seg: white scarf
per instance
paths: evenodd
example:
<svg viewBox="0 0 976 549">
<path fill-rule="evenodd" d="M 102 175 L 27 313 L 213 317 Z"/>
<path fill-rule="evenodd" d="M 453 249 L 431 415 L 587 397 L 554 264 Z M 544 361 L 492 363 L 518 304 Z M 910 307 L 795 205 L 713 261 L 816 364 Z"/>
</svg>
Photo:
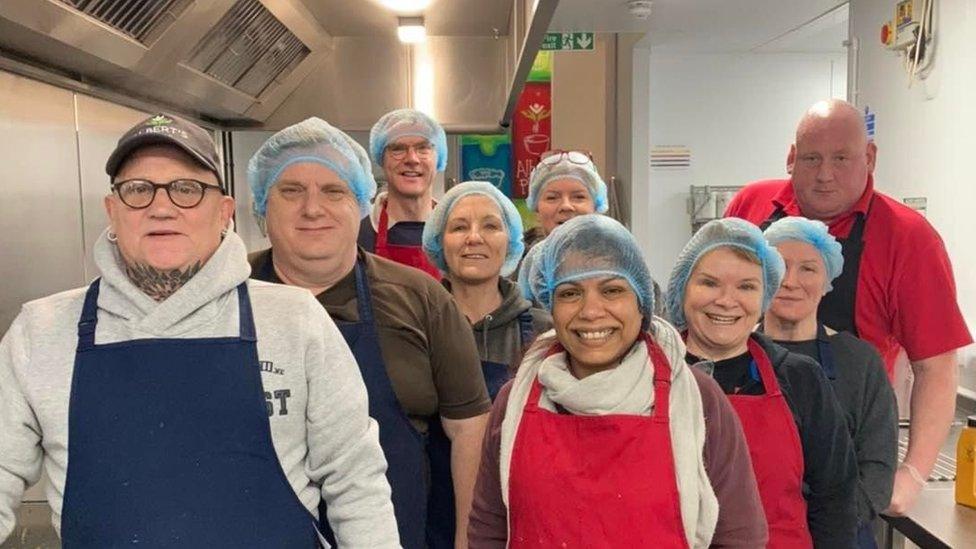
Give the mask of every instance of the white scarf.
<svg viewBox="0 0 976 549">
<path fill-rule="evenodd" d="M 500 475 L 502 496 L 507 508 L 510 466 L 514 441 L 526 402 L 534 380 L 538 378 L 543 387 L 539 402 L 541 408 L 555 412 L 555 402 L 577 415 L 633 414 L 650 416 L 653 406 L 653 364 L 647 368 L 650 359 L 646 345 L 639 339 L 616 368 L 578 379 L 569 372 L 565 351 L 546 357 L 546 352 L 556 340 L 554 330 L 541 335 L 526 354 L 513 382 L 502 425 L 500 456 Z M 704 467 L 703 458 L 705 426 L 700 392 L 692 373 L 684 362 L 685 348 L 678 332 L 664 320 L 655 317 L 653 321 L 655 340 L 664 352 L 672 369 L 670 395 L 670 432 L 682 521 L 686 537 L 691 547 L 708 547 L 718 519 L 718 503 Z"/>
</svg>

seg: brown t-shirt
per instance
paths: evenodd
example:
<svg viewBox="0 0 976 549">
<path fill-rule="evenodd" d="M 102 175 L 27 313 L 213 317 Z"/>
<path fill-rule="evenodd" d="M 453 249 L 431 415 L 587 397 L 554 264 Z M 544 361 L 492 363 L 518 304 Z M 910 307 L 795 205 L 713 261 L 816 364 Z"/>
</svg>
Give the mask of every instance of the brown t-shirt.
<svg viewBox="0 0 976 549">
<path fill-rule="evenodd" d="M 381 351 L 393 389 L 403 409 L 418 430 L 426 433 L 428 420 L 438 415 L 451 419 L 465 419 L 487 413 L 491 405 L 480 366 L 480 361 L 470 325 L 446 290 L 427 274 L 360 250 L 359 257 L 364 263 Z M 316 296 L 336 323 L 357 322 L 359 318 L 354 270 L 332 287 Z M 273 268 L 271 249 L 251 254 L 252 277 L 261 280 L 282 283 Z"/>
<path fill-rule="evenodd" d="M 767 526 L 743 432 L 737 416 L 728 400 L 714 380 L 696 369 L 692 370 L 701 394 L 706 430 L 706 436 L 703 455 L 706 471 L 719 504 L 719 515 L 711 546 L 731 548 L 757 548 L 765 546 L 767 539 Z M 504 549 L 507 545 L 508 529 L 506 508 L 502 499 L 499 461 L 502 425 L 511 388 L 511 381 L 500 390 L 494 402 L 485 438 L 468 530 L 468 542 L 471 549 Z"/>
</svg>

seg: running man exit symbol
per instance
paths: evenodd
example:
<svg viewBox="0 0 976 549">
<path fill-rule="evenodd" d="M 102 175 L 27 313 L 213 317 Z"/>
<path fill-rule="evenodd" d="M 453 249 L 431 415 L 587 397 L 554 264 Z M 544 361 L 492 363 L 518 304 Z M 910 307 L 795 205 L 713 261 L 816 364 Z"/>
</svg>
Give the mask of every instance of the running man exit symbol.
<svg viewBox="0 0 976 549">
<path fill-rule="evenodd" d="M 547 51 L 553 50 L 558 51 L 594 51 L 594 32 L 566 32 L 564 33 L 545 33 L 540 50 Z"/>
</svg>

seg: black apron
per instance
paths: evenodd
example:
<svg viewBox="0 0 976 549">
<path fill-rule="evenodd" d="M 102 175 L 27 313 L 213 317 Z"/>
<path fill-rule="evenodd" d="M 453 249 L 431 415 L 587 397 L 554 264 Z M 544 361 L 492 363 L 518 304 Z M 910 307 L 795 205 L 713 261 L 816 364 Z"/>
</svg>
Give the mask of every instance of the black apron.
<svg viewBox="0 0 976 549">
<path fill-rule="evenodd" d="M 95 345 L 100 279 L 89 286 L 78 326 L 78 339 L 69 406 L 69 457 L 61 522 L 63 547 L 197 547 L 220 548 L 255 547 L 307 548 L 319 546 L 314 517 L 302 504 L 288 482 L 274 451 L 256 347 L 256 337 L 246 283 L 237 287 L 241 336 L 192 339 L 142 339 Z"/>
<path fill-rule="evenodd" d="M 863 235 L 867 217 L 865 213 L 858 213 L 847 239 L 836 239 L 841 244 L 844 263 L 842 273 L 832 283 L 833 289 L 824 296 L 819 305 L 817 316 L 819 321 L 837 331 L 846 331 L 856 336 L 859 335 L 856 325 L 856 293 L 862 253 L 864 248 Z M 777 206 L 770 217 L 759 226 L 764 231 L 772 223 L 787 216 L 781 206 Z M 870 203 L 866 212 L 870 214 Z"/>
</svg>

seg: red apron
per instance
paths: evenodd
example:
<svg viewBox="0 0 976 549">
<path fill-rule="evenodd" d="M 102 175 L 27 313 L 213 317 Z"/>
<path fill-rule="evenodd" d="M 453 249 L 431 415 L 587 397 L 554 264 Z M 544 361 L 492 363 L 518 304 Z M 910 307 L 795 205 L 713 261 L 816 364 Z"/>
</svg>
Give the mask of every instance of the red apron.
<svg viewBox="0 0 976 549">
<path fill-rule="evenodd" d="M 388 217 L 386 203 L 381 210 L 374 252 L 378 255 L 404 265 L 420 269 L 433 277 L 439 282 L 442 277 L 440 271 L 430 262 L 421 246 L 396 245 L 388 243 Z"/>
<path fill-rule="evenodd" d="M 768 525 L 769 540 L 767 548 L 809 548 L 813 546 L 807 520 L 807 505 L 802 493 L 804 462 L 799 434 L 792 414 L 778 384 L 768 355 L 754 339 L 749 338 L 748 349 L 757 366 L 760 377 L 766 392 L 762 395 L 728 395 L 729 400 L 739 416 L 745 435 Z"/>
<path fill-rule="evenodd" d="M 525 406 L 512 451 L 509 486 L 510 548 L 588 548 L 687 547 L 681 516 L 669 427 L 669 398 L 671 370 L 667 359 L 654 341 L 645 333 L 644 339 L 654 364 L 654 409 L 651 416 L 626 415 L 582 416 L 549 412 L 538 406 L 542 385 L 535 379 Z M 557 343 L 548 354 L 564 351 Z"/>
</svg>

